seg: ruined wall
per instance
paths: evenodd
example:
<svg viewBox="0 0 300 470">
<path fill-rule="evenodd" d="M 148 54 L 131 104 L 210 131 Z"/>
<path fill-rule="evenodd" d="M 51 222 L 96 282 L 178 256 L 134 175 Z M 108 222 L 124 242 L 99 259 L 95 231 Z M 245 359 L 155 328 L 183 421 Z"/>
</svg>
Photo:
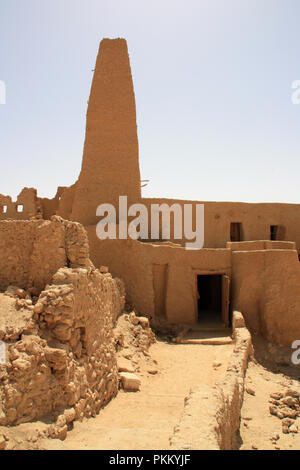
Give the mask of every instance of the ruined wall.
<svg viewBox="0 0 300 470">
<path fill-rule="evenodd" d="M 23 259 L 13 253 L 13 263 L 22 262 L 24 267 L 29 263 L 29 268 L 13 279 L 15 284 L 22 280 L 25 290 L 9 287 L 5 294 L 0 294 L 0 339 L 5 341 L 7 348 L 7 364 L 0 367 L 0 425 L 13 425 L 34 420 L 43 417 L 53 423 L 49 428 L 49 436 L 64 438 L 72 420 L 96 415 L 103 406 L 118 392 L 118 380 L 114 341 L 112 329 L 117 317 L 124 308 L 125 296 L 122 282 L 112 278 L 110 273 L 103 274 L 93 266 L 88 257 L 89 248 L 85 231 L 80 224 L 67 222 L 57 217 L 52 221 L 0 222 L 1 235 L 15 233 L 14 246 L 2 245 L 1 259 L 10 253 L 11 249 L 20 246 L 20 253 L 24 252 Z M 39 257 L 46 247 L 48 240 L 49 258 L 55 258 L 47 267 Z M 7 266 L 0 265 L 1 282 L 7 284 Z M 62 266 L 52 275 L 55 264 Z M 55 254 L 60 244 L 61 253 Z M 48 283 L 41 288 L 42 281 Z M 12 268 L 8 273 L 14 273 Z"/>
<path fill-rule="evenodd" d="M 41 219 L 50 220 L 52 216 L 56 215 L 60 207 L 60 212 L 62 217 L 69 221 L 72 209 L 72 198 L 71 205 L 68 201 L 68 195 L 72 190 L 75 185 L 74 185 L 69 188 L 65 187 L 58 187 L 55 197 L 51 199 L 49 198 L 41 198 L 37 196 L 37 190 L 33 188 L 24 188 L 19 195 L 16 202 L 13 202 L 10 196 L 6 196 L 0 195 L 0 220 L 20 220 Z"/>
<path fill-rule="evenodd" d="M 27 286 L 28 282 L 30 268 L 29 263 L 30 257 L 33 250 L 34 232 L 34 226 L 36 222 L 1 221 L 0 224 L 0 289 L 4 289 L 11 284 L 23 287 Z"/>
<path fill-rule="evenodd" d="M 232 252 L 232 295 L 233 307 L 243 311 L 247 325 L 252 333 L 259 333 L 272 342 L 284 345 L 290 346 L 293 341 L 300 338 L 300 327 L 299 323 L 300 307 L 300 266 L 298 259 L 297 252 L 292 250 L 264 250 L 262 251 L 242 251 Z"/>
<path fill-rule="evenodd" d="M 0 289 L 4 289 L 9 285 L 13 284 L 23 288 L 34 287 L 41 289 L 48 283 L 56 271 L 61 267 L 68 266 L 84 266 L 90 264 L 89 257 L 88 239 L 85 231 L 80 224 L 68 222 L 58 217 L 53 217 L 53 221 L 0 221 Z"/>
<path fill-rule="evenodd" d="M 7 196 L 0 195 L 0 220 L 5 220 L 9 219 L 18 220 L 27 220 L 32 217 L 41 218 L 42 216 L 42 209 L 39 202 L 36 189 L 32 188 L 24 188 L 18 197 L 16 202 L 12 201 L 11 197 Z"/>
<path fill-rule="evenodd" d="M 87 114 L 86 131 L 82 168 L 76 187 L 72 211 L 71 220 L 75 220 L 87 225 L 97 222 L 96 209 L 100 203 L 111 203 L 117 205 L 119 195 L 127 195 L 129 204 L 137 202 L 141 197 L 139 164 L 138 159 L 138 146 L 135 101 L 127 45 L 125 39 L 103 39 L 100 44 L 99 52 L 95 68 Z"/>
<path fill-rule="evenodd" d="M 58 209 L 62 195 L 66 192 L 68 188 L 64 187 L 58 187 L 55 197 L 51 199 L 47 198 L 38 198 L 41 206 L 42 207 L 43 217 L 45 220 L 50 219 L 54 214 L 55 216 Z M 63 214 L 62 217 L 64 218 Z"/>
<path fill-rule="evenodd" d="M 62 268 L 54 276 L 51 284 L 42 292 L 32 311 L 32 322 L 39 327 L 35 335 L 18 331 L 22 338 L 17 341 L 10 341 L 10 337 L 4 330 L 4 338 L 8 345 L 8 360 L 6 369 L 1 371 L 0 390 L 0 405 L 2 416 L 1 424 L 8 425 L 31 421 L 50 414 L 56 418 L 66 410 L 65 416 L 72 414 L 72 420 L 96 415 L 103 406 L 118 392 L 118 381 L 116 359 L 112 331 L 114 320 L 125 305 L 117 284 L 109 274 L 104 275 L 93 268 Z M 55 434 L 67 431 L 66 420 L 60 417 L 58 426 L 51 431 Z"/>
<path fill-rule="evenodd" d="M 67 220 L 71 220 L 71 216 L 76 187 L 76 182 L 75 184 L 65 189 L 62 194 L 60 198 L 56 212 L 57 214 L 58 215 Z"/>
</svg>

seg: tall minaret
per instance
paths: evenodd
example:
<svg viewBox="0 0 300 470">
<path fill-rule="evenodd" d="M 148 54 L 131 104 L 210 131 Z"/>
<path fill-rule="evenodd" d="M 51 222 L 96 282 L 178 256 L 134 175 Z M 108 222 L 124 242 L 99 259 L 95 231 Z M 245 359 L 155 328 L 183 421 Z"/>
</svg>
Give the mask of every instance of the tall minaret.
<svg viewBox="0 0 300 470">
<path fill-rule="evenodd" d="M 140 200 L 141 192 L 135 99 L 126 39 L 103 39 L 100 44 L 92 85 L 87 114 L 85 143 L 81 173 L 76 185 L 71 219 L 86 225 L 96 224 L 100 219 L 96 216 L 96 208 L 103 203 L 113 204 L 117 208 L 120 195 L 128 195 L 128 206 Z"/>
</svg>

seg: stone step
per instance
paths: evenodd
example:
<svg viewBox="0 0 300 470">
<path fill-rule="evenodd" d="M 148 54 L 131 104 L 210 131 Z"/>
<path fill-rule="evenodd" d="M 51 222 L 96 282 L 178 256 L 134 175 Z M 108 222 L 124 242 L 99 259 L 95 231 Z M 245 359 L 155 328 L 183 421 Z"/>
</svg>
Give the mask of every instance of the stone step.
<svg viewBox="0 0 300 470">
<path fill-rule="evenodd" d="M 180 344 L 197 344 L 218 345 L 231 344 L 233 341 L 231 334 L 232 332 L 230 328 L 216 329 L 209 329 L 209 330 L 197 327 L 192 326 L 192 327 L 184 329 L 177 337 L 175 341 Z"/>
<path fill-rule="evenodd" d="M 181 344 L 193 344 L 214 345 L 224 345 L 233 343 L 233 339 L 230 337 L 213 337 L 209 338 L 189 339 L 183 338 L 179 339 L 178 343 Z"/>
</svg>

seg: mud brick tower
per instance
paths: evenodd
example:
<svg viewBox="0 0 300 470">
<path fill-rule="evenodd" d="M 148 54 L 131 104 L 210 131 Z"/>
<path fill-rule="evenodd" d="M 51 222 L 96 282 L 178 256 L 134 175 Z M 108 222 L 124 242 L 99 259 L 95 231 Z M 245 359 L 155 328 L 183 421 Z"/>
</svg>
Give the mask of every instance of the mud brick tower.
<svg viewBox="0 0 300 470">
<path fill-rule="evenodd" d="M 141 192 L 135 99 L 127 45 L 124 39 L 105 39 L 101 41 L 94 74 L 87 113 L 86 134 L 81 172 L 76 187 L 76 191 L 73 203 L 71 218 L 86 225 L 97 223 L 96 208 L 103 203 L 109 203 L 118 208 L 119 195 L 128 195 L 128 205 L 138 202 L 141 197 Z"/>
</svg>

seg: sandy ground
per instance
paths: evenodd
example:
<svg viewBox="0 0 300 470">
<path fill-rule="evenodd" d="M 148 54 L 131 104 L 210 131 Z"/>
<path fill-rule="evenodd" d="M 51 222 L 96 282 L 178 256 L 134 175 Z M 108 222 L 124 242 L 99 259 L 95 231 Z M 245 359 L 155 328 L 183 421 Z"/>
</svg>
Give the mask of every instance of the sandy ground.
<svg viewBox="0 0 300 470">
<path fill-rule="evenodd" d="M 256 449 L 261 450 L 300 450 L 300 417 L 295 420 L 295 425 L 299 427 L 299 432 L 286 434 L 282 432 L 282 421 L 278 417 L 271 414 L 269 410 L 270 404 L 270 394 L 277 392 L 284 392 L 290 388 L 299 388 L 300 368 L 289 365 L 287 356 L 281 363 L 279 351 L 274 351 L 274 355 L 267 351 L 266 345 L 258 341 L 255 345 L 257 358 L 260 362 L 249 362 L 245 383 L 245 390 L 243 406 L 241 412 L 241 424 L 240 429 L 241 445 L 240 450 Z M 254 391 L 255 394 L 248 393 L 247 390 Z"/>
<path fill-rule="evenodd" d="M 140 364 L 141 370 L 139 374 L 142 380 L 141 391 L 134 393 L 126 393 L 122 391 L 104 408 L 96 418 L 92 418 L 81 423 L 76 422 L 73 430 L 69 432 L 65 441 L 45 439 L 40 442 L 40 448 L 49 449 L 85 449 L 98 450 L 102 449 L 137 450 L 152 449 L 157 450 L 169 448 L 169 439 L 173 432 L 173 428 L 178 423 L 183 411 L 184 399 L 188 394 L 191 387 L 201 383 L 213 385 L 217 379 L 224 375 L 233 346 L 229 345 L 212 346 L 208 345 L 189 345 L 171 344 L 158 340 L 150 349 L 151 358 L 157 362 L 158 373 L 154 375 L 147 373 L 147 364 Z M 214 361 L 222 362 L 218 368 L 213 366 Z"/>
<path fill-rule="evenodd" d="M 45 422 L 26 423 L 4 430 L 9 436 L 10 449 L 28 449 L 71 450 L 75 449 L 90 450 L 144 450 L 148 449 L 159 450 L 169 449 L 169 440 L 183 412 L 184 400 L 192 387 L 200 383 L 213 386 L 217 380 L 224 377 L 229 359 L 233 349 L 233 344 L 217 345 L 175 344 L 158 338 L 145 355 L 140 353 L 138 363 L 134 360 L 137 372 L 142 382 L 140 392 L 127 393 L 120 389 L 118 394 L 100 413 L 97 417 L 74 423 L 74 427 L 68 434 L 64 441 L 35 436 L 38 430 L 43 437 L 43 430 L 46 426 Z M 270 395 L 279 392 L 283 394 L 289 389 L 300 389 L 300 366 L 292 366 L 290 360 L 291 352 L 289 348 L 280 348 L 269 344 L 260 338 L 253 338 L 254 348 L 254 357 L 250 360 L 246 374 L 244 400 L 241 412 L 240 443 L 240 450 L 261 449 L 300 450 L 300 417 L 293 421 L 299 432 L 283 433 L 282 420 L 270 413 Z M 150 371 L 158 371 L 153 375 Z"/>
</svg>

